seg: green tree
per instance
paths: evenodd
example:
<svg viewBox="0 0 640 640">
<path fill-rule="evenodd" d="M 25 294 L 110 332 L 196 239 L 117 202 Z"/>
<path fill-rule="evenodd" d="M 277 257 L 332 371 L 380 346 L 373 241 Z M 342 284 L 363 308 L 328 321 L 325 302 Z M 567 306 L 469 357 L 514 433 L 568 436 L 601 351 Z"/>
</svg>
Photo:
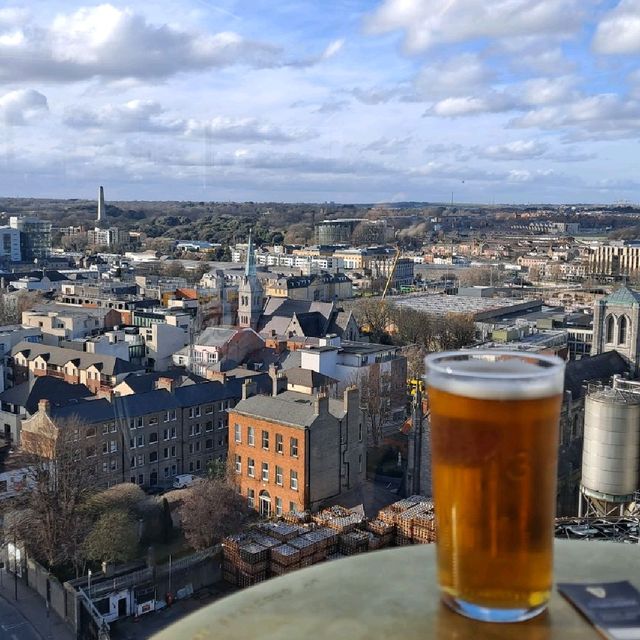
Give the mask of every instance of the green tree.
<svg viewBox="0 0 640 640">
<path fill-rule="evenodd" d="M 122 509 L 111 509 L 100 516 L 85 539 L 84 549 L 87 559 L 97 562 L 108 561 L 106 562 L 120 563 L 127 562 L 137 557 L 138 553 L 137 521 L 129 512 Z"/>
</svg>

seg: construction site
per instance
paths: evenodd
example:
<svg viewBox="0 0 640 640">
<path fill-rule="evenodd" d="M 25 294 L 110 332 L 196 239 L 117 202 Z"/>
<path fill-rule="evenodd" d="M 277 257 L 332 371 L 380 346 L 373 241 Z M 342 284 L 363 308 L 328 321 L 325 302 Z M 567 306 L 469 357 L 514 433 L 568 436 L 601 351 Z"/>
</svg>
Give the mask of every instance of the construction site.
<svg viewBox="0 0 640 640">
<path fill-rule="evenodd" d="M 293 513 L 278 521 L 269 521 L 257 524 L 245 533 L 230 536 L 223 540 L 223 555 L 222 576 L 225 581 L 240 588 L 251 586 L 267 579 L 322 562 L 335 560 L 361 553 L 393 546 L 435 543 L 435 524 L 433 503 L 423 496 L 413 496 L 396 502 L 380 510 L 375 519 L 367 519 L 361 509 L 347 509 L 336 505 L 312 515 L 308 513 Z"/>
</svg>

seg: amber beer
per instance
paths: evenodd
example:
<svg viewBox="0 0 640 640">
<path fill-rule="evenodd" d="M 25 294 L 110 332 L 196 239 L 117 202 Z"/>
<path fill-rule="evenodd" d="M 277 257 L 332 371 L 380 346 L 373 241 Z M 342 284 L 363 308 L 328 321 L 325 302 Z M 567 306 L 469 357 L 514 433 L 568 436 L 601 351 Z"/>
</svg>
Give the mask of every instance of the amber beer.
<svg viewBox="0 0 640 640">
<path fill-rule="evenodd" d="M 556 357 L 485 351 L 433 354 L 427 358 L 427 376 L 431 414 L 432 473 L 437 525 L 439 582 L 445 602 L 464 615 L 482 620 L 511 622 L 530 618 L 545 609 L 552 585 L 553 520 L 555 515 L 558 431 L 564 364 Z"/>
</svg>

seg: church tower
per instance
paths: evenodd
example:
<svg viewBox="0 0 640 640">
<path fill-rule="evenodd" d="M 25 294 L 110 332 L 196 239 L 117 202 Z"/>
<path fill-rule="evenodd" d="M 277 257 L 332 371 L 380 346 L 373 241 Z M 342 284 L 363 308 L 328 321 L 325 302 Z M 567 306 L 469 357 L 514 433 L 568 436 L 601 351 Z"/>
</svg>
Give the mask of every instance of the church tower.
<svg viewBox="0 0 640 640">
<path fill-rule="evenodd" d="M 241 327 L 248 327 L 257 330 L 259 320 L 262 313 L 264 300 L 264 291 L 262 286 L 256 275 L 255 255 L 254 251 L 251 230 L 249 236 L 246 259 L 245 272 L 239 287 L 238 314 L 238 325 Z"/>
<path fill-rule="evenodd" d="M 614 350 L 618 352 L 628 363 L 631 375 L 635 378 L 640 374 L 640 293 L 635 291 L 624 285 L 609 295 L 598 300 L 595 305 L 593 324 L 593 339 L 591 355 L 595 355 Z"/>
</svg>

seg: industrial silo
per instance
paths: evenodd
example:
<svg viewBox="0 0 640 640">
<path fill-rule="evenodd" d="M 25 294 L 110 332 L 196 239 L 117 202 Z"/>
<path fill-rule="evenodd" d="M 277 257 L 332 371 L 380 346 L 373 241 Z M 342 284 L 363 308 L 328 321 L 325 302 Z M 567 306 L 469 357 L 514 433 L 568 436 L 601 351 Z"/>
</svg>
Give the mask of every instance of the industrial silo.
<svg viewBox="0 0 640 640">
<path fill-rule="evenodd" d="M 580 510 L 580 515 L 597 516 L 624 515 L 633 503 L 639 487 L 640 455 L 640 385 L 614 379 L 614 386 L 590 389 L 585 401 L 584 432 Z"/>
</svg>

